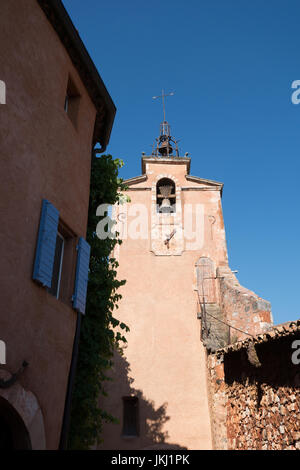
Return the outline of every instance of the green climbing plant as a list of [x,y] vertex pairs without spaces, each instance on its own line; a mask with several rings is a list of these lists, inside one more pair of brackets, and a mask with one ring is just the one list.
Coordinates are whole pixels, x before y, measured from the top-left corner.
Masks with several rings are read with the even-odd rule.
[[[73,395],[72,399],[71,422],[68,443],[68,449],[87,449],[97,443],[101,442],[101,433],[104,422],[116,422],[115,418],[106,412],[101,405],[101,395],[105,395],[103,384],[108,378],[107,373],[112,365],[113,349],[119,349],[126,339],[123,333],[129,330],[127,326],[115,318],[113,313],[117,307],[121,296],[118,292],[119,287],[125,284],[125,280],[118,280],[116,270],[119,263],[110,255],[116,245],[121,243],[116,234],[116,238],[108,237],[100,240],[96,233],[97,224],[107,216],[107,212],[101,217],[96,215],[98,206],[106,203],[112,205],[120,201],[120,192],[126,187],[118,175],[123,164],[122,160],[113,159],[111,155],[103,155],[99,158],[93,157],[92,162],[87,237],[87,241],[91,246],[91,256],[86,308],[86,313],[82,319],[78,361]],[[108,233],[110,228],[108,223],[106,227]]]

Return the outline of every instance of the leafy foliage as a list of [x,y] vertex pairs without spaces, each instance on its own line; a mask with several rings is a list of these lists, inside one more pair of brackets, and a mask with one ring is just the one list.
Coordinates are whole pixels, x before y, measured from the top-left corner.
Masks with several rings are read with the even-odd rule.
[[[120,286],[124,285],[125,281],[118,281],[116,270],[118,266],[116,259],[110,257],[113,249],[117,243],[122,243],[116,238],[99,239],[96,234],[97,225],[107,214],[106,212],[102,217],[96,216],[98,206],[105,203],[113,205],[119,201],[120,197],[119,191],[125,188],[124,184],[118,176],[118,170],[124,165],[120,159],[113,159],[111,155],[103,155],[99,158],[93,157],[92,161],[87,240],[91,247],[91,257],[86,309],[86,314],[82,319],[79,353],[74,390],[72,400],[71,422],[68,446],[71,449],[88,449],[93,445],[100,442],[103,423],[117,421],[101,408],[101,394],[105,395],[103,388],[103,382],[108,379],[107,372],[112,365],[112,357],[114,348],[118,348],[127,340],[119,331],[129,331],[127,326],[114,318],[113,313],[121,296],[117,291]],[[118,331],[113,330],[119,326]]]

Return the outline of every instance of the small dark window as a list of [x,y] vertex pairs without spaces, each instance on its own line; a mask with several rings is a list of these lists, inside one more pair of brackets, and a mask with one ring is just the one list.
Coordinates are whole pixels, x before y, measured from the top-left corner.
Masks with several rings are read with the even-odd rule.
[[138,397],[123,397],[123,429],[122,434],[123,436],[134,437],[139,435],[139,425],[138,410]]
[[65,111],[68,115],[75,127],[77,127],[79,108],[80,99],[80,95],[73,81],[69,77],[65,99],[64,108]]
[[77,260],[76,249],[78,239],[75,234],[70,228],[66,226],[62,220],[59,221],[56,237],[56,242],[51,285],[51,287],[47,291],[58,299],[69,305],[73,294],[74,294],[74,284]]
[[162,179],[158,181],[156,189],[157,195],[157,201],[156,199],[157,207],[157,213],[176,213],[176,192],[175,183],[170,179],[166,178],[162,178]]
[[54,261],[52,277],[52,282],[51,287],[48,291],[53,295],[58,298],[59,296],[60,284],[62,267],[64,250],[64,238],[58,231],[56,239],[56,244]]

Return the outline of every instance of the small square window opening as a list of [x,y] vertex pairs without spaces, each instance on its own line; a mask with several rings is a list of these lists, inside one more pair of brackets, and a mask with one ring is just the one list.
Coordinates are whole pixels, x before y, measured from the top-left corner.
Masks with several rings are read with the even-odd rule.
[[139,418],[138,401],[138,397],[123,397],[123,428],[122,435],[125,437],[137,437],[139,434]]
[[79,110],[80,100],[81,97],[73,81],[69,77],[66,94],[65,98],[64,109],[67,114],[75,127],[77,127]]

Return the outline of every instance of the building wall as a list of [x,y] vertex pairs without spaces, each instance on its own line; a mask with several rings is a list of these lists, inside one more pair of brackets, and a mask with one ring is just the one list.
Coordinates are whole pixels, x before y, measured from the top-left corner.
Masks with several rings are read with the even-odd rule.
[[240,285],[236,277],[228,267],[219,267],[218,274],[220,285],[221,309],[226,320],[233,328],[230,328],[230,342],[234,342],[238,339],[241,340],[249,337],[247,333],[254,336],[266,331],[272,327],[273,323],[273,319],[271,311],[271,304],[267,301],[263,299],[253,292]]
[[[211,436],[207,389],[206,351],[200,340],[200,323],[197,317],[197,287],[195,263],[201,255],[211,257],[216,267],[227,262],[224,226],[219,191],[212,187],[199,192],[200,185],[186,180],[187,169],[186,163],[162,162],[158,161],[146,165],[146,180],[130,186],[127,192],[131,200],[127,210],[136,202],[147,207],[148,225],[145,239],[125,239],[115,254],[119,261],[118,278],[127,280],[119,292],[123,296],[115,315],[130,327],[130,333],[126,334],[128,343],[123,356],[116,355],[112,382],[105,385],[109,396],[103,400],[102,406],[120,420],[120,425],[106,425],[103,434],[104,443],[101,448],[114,449],[174,448],[211,449]],[[165,247],[161,238],[152,244],[152,229],[156,219],[153,215],[153,206],[156,202],[155,187],[158,180],[169,175],[176,183],[176,189],[181,199],[181,214],[177,204],[176,223],[177,229],[184,219],[184,203],[198,203],[204,206],[204,221],[210,213],[216,216],[214,239],[212,241],[210,226],[204,226],[204,243],[192,249],[174,237],[170,242],[169,252]],[[140,403],[140,436],[135,438],[122,437],[122,396],[137,395]],[[126,211],[125,206],[120,206],[116,215]],[[135,217],[128,212],[128,226]],[[171,224],[168,233],[173,229]],[[120,224],[118,230],[122,231]]]
[[223,355],[221,358],[217,358],[214,354],[208,356],[207,364],[208,368],[209,385],[208,390],[211,422],[212,436],[212,446],[214,450],[228,450],[227,427],[226,423],[227,415],[227,399],[224,375]]
[[298,341],[298,350],[300,342],[300,321],[293,325],[289,332],[283,328],[274,330],[265,337],[255,342],[256,358],[248,357],[246,345],[242,348],[234,347],[224,353],[220,352],[209,357],[209,370],[211,382],[211,394],[213,398],[211,409],[213,427],[214,449],[243,450],[300,450],[300,432],[299,428],[300,416],[300,379],[299,364],[292,363],[292,355],[295,350],[292,346],[294,341]]
[[[0,177],[0,207],[2,224],[0,233],[1,263],[0,275],[1,289],[0,337],[7,345],[7,370],[14,373],[26,358],[30,365],[20,378],[21,385],[37,397],[44,418],[47,449],[54,449],[58,446],[77,315],[71,307],[71,296],[76,258],[75,246],[77,237],[86,235],[89,193],[91,148],[96,111],[66,51],[36,0],[9,0],[1,4],[0,52],[1,60],[1,78],[7,85],[7,104],[0,107],[1,170]],[[74,243],[70,246],[69,261],[69,276],[65,280],[67,294],[63,301],[56,299],[32,280],[32,275],[42,202],[43,197],[47,199],[60,211],[61,220],[73,235]],[[76,128],[64,110],[65,97],[69,75],[81,96],[78,123]]]
[[[105,425],[103,436],[104,442],[102,449],[138,449],[171,446],[175,448],[208,449],[217,445],[226,448],[227,442],[223,427],[218,428],[217,423],[224,421],[224,406],[220,404],[224,396],[224,389],[218,390],[219,400],[207,385],[207,350],[216,349],[232,340],[236,331],[232,331],[229,339],[228,323],[252,334],[260,332],[271,324],[270,305],[250,291],[241,287],[229,268],[221,199],[222,184],[188,176],[188,159],[143,157],[142,162],[144,176],[129,180],[128,194],[131,204],[115,207],[115,216],[118,221],[117,230],[123,238],[123,244],[115,250],[114,255],[120,263],[118,274],[119,279],[126,279],[126,284],[119,290],[123,297],[116,315],[131,328],[127,336],[128,344],[122,357],[116,354],[112,381],[107,386],[108,398],[103,400],[103,407],[119,419],[120,425]],[[134,439],[122,436],[123,413],[122,398],[131,395],[138,396],[140,404],[140,435]],[[176,214],[160,216],[156,212],[156,183],[163,178],[172,179],[176,186]],[[209,258],[212,264],[209,280],[205,280],[206,318],[209,334],[207,338],[202,338],[203,316],[201,309],[202,297],[198,297],[197,262],[204,258]],[[189,205],[192,209],[193,229],[197,235],[193,240],[189,240],[185,231],[183,239],[174,235],[167,249],[163,239],[175,228],[179,232],[186,229],[188,222],[187,213]],[[146,217],[131,225],[138,215],[133,209],[135,203],[146,209]],[[141,237],[135,238],[130,237],[130,228],[139,226]],[[200,224],[196,224],[196,214],[200,214]],[[201,313],[201,323],[197,317]]]

